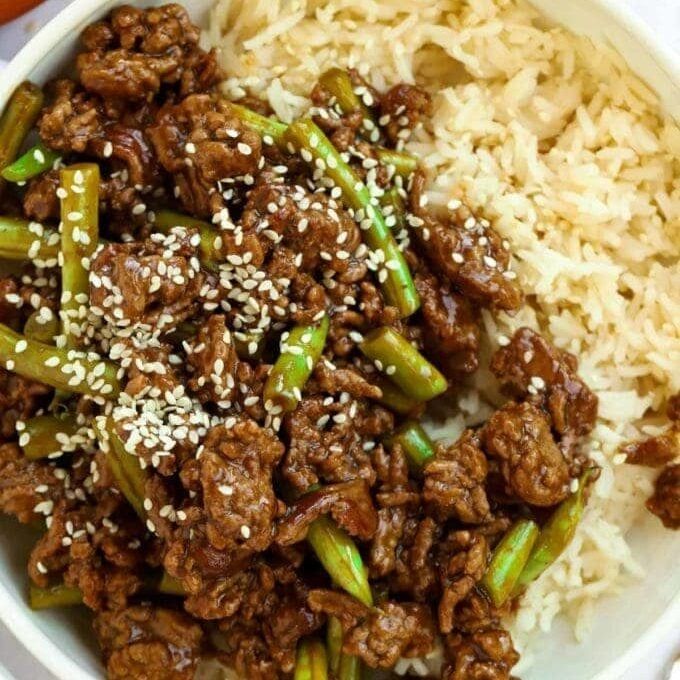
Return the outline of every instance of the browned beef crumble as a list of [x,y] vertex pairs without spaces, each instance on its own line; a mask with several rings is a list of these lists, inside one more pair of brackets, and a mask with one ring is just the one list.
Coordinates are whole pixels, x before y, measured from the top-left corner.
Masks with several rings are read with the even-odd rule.
[[[42,142],[69,163],[96,160],[101,168],[99,203],[102,243],[90,260],[89,304],[83,314],[82,348],[119,364],[122,393],[104,405],[86,397],[68,397],[0,366],[0,509],[26,523],[46,523],[28,561],[29,579],[39,588],[61,583],[79,590],[90,611],[110,678],[192,678],[201,657],[216,657],[250,680],[290,680],[300,639],[322,632],[330,615],[341,620],[344,650],[373,668],[390,669],[400,658],[426,656],[443,643],[445,659],[441,677],[450,680],[509,680],[518,656],[501,622],[513,605],[495,609],[479,584],[494,547],[517,517],[543,518],[565,497],[587,461],[580,443],[594,427],[598,400],[577,373],[577,359],[528,328],[519,329],[491,358],[490,367],[510,401],[453,441],[435,446],[435,455],[419,470],[410,467],[406,451],[389,440],[396,427],[427,412],[423,403],[405,414],[383,404],[389,379],[360,353],[364,334],[385,325],[399,332],[446,375],[451,392],[441,400],[455,404],[455,393],[488,358],[480,321],[482,310],[515,312],[524,299],[511,266],[511,249],[488,221],[462,204],[438,211],[427,208],[423,171],[406,180],[378,161],[378,144],[397,151],[431,112],[431,95],[417,86],[402,83],[381,94],[353,70],[349,74],[356,93],[378,125],[367,123],[361,110],[345,114],[321,84],[313,89],[311,115],[376,197],[395,189],[404,204],[404,215],[385,210],[414,278],[422,307],[406,320],[385,300],[379,282],[388,265],[365,245],[359,217],[307,162],[249,129],[216,86],[222,78],[214,54],[198,47],[199,31],[179,4],[144,10],[124,5],[84,31],[74,77],[53,82],[37,126]],[[295,324],[314,325],[325,312],[331,321],[328,339],[295,407],[287,413],[266,400],[264,387],[284,334]],[[326,516],[354,541],[369,570],[376,606],[367,607],[332,583],[306,539],[314,522]],[[55,315],[59,305],[59,271],[36,264],[0,279],[0,320],[18,331],[35,308]],[[86,423],[58,458],[30,462],[22,453],[24,421],[39,413],[64,407],[77,411]],[[59,172],[52,169],[1,201],[4,212],[57,225],[60,218]],[[648,506],[669,526],[680,526],[676,465],[663,470]],[[624,448],[630,462],[659,465],[674,461],[677,426],[662,436]],[[124,452],[101,451],[94,434],[108,415]],[[159,227],[158,212],[167,209],[188,213],[193,227]],[[132,509],[125,469],[141,473],[142,508]],[[181,596],[157,593],[162,571]],[[266,103],[248,96],[239,103],[270,116]],[[678,420],[680,397],[669,403],[670,418]]]

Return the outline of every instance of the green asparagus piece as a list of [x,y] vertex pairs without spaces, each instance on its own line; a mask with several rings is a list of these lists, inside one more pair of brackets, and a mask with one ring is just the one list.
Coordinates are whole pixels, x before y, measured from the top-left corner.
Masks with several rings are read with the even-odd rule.
[[61,311],[62,329],[67,338],[68,347],[77,347],[80,343],[80,325],[86,312],[89,299],[89,260],[97,247],[99,232],[98,224],[99,216],[99,167],[95,164],[80,164],[63,168],[60,173],[61,188],[67,193],[61,200],[62,242],[62,284]]
[[372,606],[372,595],[365,568],[359,551],[351,537],[330,518],[322,515],[311,524],[308,531],[307,538],[317,557],[336,584],[368,606]]
[[23,219],[8,217],[0,217],[0,258],[15,260],[39,259],[45,261],[53,260],[56,265],[60,247],[60,237],[57,232],[47,229],[37,223],[32,223]]
[[33,147],[11,164],[4,168],[0,174],[5,180],[15,183],[25,182],[30,179],[37,176],[54,167],[55,162],[61,158],[59,154],[47,148],[40,143]]
[[73,606],[82,604],[82,594],[80,589],[61,584],[43,588],[31,584],[29,587],[29,605],[32,610],[40,610],[49,608]]
[[526,564],[519,577],[514,594],[518,594],[544,572],[550,565],[554,563],[571,542],[583,515],[587,500],[586,491],[591,481],[596,476],[596,469],[592,468],[585,471],[581,477],[577,491],[561,503],[553,513],[541,530]]
[[325,647],[320,641],[314,638],[306,638],[299,643],[297,651],[296,661],[294,675],[294,680],[328,680],[328,666]]
[[284,137],[287,127],[286,125],[274,119],[263,116],[245,107],[234,103],[230,103],[230,107],[235,116],[245,125],[254,132],[260,135],[266,143],[269,142],[281,146],[285,145]]
[[401,415],[408,415],[412,413],[422,405],[422,403],[408,396],[391,381],[383,376],[379,376],[370,380],[381,389],[382,395],[377,401],[391,410]]
[[0,323],[0,363],[8,368],[23,376],[65,391],[109,398],[114,398],[121,392],[117,375],[118,367],[112,362],[106,360],[94,358],[94,354],[59,348],[31,340]]
[[364,121],[368,120],[375,125],[372,113],[370,109],[356,93],[349,73],[345,70],[338,68],[331,68],[319,77],[319,83],[326,92],[334,98],[337,105],[343,114],[349,114],[361,110]]
[[377,368],[382,371],[409,397],[421,402],[430,400],[447,390],[447,382],[444,376],[401,335],[392,328],[385,326],[374,330],[367,334],[360,346],[361,351],[374,362]]
[[292,329],[287,337],[281,342],[281,354],[272,368],[264,387],[264,400],[282,408],[286,412],[294,410],[301,398],[301,392],[313,369],[322,354],[329,328],[329,318],[327,314],[316,326],[298,326]]
[[409,420],[399,427],[389,439],[390,446],[397,444],[401,446],[405,453],[411,467],[415,470],[421,470],[427,461],[435,455],[434,444],[420,424],[417,421]]
[[27,81],[17,87],[0,119],[0,169],[4,169],[8,165],[14,161],[26,137],[33,127],[36,121],[43,103],[44,97],[42,91],[35,85]]
[[154,225],[155,229],[162,233],[169,233],[171,229],[177,226],[197,229],[200,236],[200,243],[199,248],[201,261],[207,264],[220,263],[223,259],[223,248],[219,229],[210,223],[170,210],[161,210],[156,213]]
[[113,420],[109,418],[97,418],[95,430],[102,449],[106,453],[107,461],[121,491],[140,518],[144,521],[146,520],[146,513],[143,506],[145,495],[145,474],[141,467],[137,458],[126,450],[122,441],[116,432]]
[[49,320],[45,321],[38,311],[34,311],[29,316],[24,325],[23,333],[29,339],[48,344],[53,343],[55,337],[59,332],[59,321],[54,314]]
[[31,460],[46,458],[53,454],[63,451],[68,440],[76,434],[80,428],[76,416],[71,413],[64,416],[46,415],[36,416],[27,420],[25,424],[25,428],[21,433],[20,444],[26,457]]
[[396,307],[402,317],[410,316],[420,307],[420,301],[408,265],[380,211],[374,204],[368,189],[344,160],[324,133],[309,119],[302,119],[289,126],[284,138],[314,167],[322,166],[328,176],[341,191],[344,203],[355,211],[355,217],[360,220],[365,242],[371,250],[381,252],[384,257],[384,264],[378,276],[388,304]]
[[480,583],[496,607],[502,606],[511,596],[539,534],[539,528],[535,522],[524,519],[515,523],[502,539],[493,552],[490,562]]
[[405,179],[407,179],[418,169],[418,162],[417,158],[407,153],[390,149],[379,147],[376,152],[380,163],[388,167],[390,166],[394,167],[394,172]]

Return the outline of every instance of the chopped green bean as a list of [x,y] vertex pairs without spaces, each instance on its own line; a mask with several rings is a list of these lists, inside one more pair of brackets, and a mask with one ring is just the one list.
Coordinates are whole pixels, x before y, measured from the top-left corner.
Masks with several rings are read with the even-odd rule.
[[106,455],[107,461],[121,491],[140,518],[144,521],[146,520],[146,513],[143,506],[145,495],[145,486],[146,476],[139,463],[139,459],[127,451],[122,441],[116,432],[113,419],[101,417],[97,419],[95,430],[102,449]]
[[335,617],[329,617],[327,622],[326,635],[326,644],[329,668],[335,678],[336,677],[342,655],[343,635],[342,627],[340,621]]
[[338,68],[331,68],[319,77],[319,83],[324,90],[335,100],[335,103],[343,114],[349,114],[361,110],[363,119],[369,121],[374,124],[372,112],[364,102],[356,93],[349,73],[345,70]]
[[59,154],[45,147],[40,142],[2,170],[0,174],[5,180],[15,183],[25,182],[53,168],[55,164],[60,158]]
[[577,491],[559,505],[542,529],[534,545],[530,556],[517,582],[515,594],[519,593],[543,573],[550,565],[554,563],[572,541],[586,506],[586,490],[598,471],[594,468],[585,471],[581,477]]
[[407,396],[422,402],[427,401],[443,393],[447,388],[447,382],[444,376],[415,348],[401,335],[392,328],[385,326],[374,330],[367,334],[360,346],[361,351],[374,362],[377,368],[385,373]]
[[57,264],[57,260],[60,250],[60,237],[57,232],[45,228],[39,224],[18,218],[6,217],[0,217],[0,258],[12,260],[35,260],[39,259],[52,266]]
[[61,584],[43,588],[31,584],[29,587],[29,605],[31,609],[36,610],[51,608],[73,606],[83,604],[82,593],[77,587],[71,587]]
[[418,169],[418,162],[417,158],[407,153],[382,147],[378,147],[376,152],[380,163],[388,167],[393,167],[395,174],[407,179]]
[[114,399],[121,392],[117,375],[119,369],[116,364],[107,360],[95,358],[94,353],[87,353],[55,347],[28,339],[0,323],[0,363],[6,367],[25,377],[41,382],[61,390]]
[[281,343],[281,353],[270,373],[265,384],[263,393],[265,404],[270,403],[276,406],[280,406],[286,412],[294,410],[301,398],[302,391],[316,363],[322,354],[329,328],[329,318],[327,314],[316,326],[298,326],[292,329],[288,335]]
[[357,547],[351,537],[330,518],[326,516],[320,516],[310,525],[307,536],[307,540],[314,550],[315,554],[335,583],[369,607],[372,603],[372,595],[365,567]]
[[60,173],[61,188],[67,193],[61,198],[62,241],[62,282],[61,311],[62,329],[67,338],[67,344],[70,348],[79,346],[81,339],[81,324],[85,317],[89,300],[89,261],[97,247],[99,235],[99,166],[89,163],[70,166],[62,169]]
[[391,381],[382,375],[377,377],[372,378],[371,382],[378,386],[382,392],[382,396],[377,401],[391,410],[401,415],[409,415],[422,406],[422,402],[416,400],[408,396]]
[[401,446],[407,457],[410,466],[415,470],[421,470],[427,461],[435,455],[434,444],[420,424],[416,421],[412,420],[408,420],[397,429],[389,439],[390,446],[397,444]]
[[8,165],[14,161],[24,141],[36,122],[43,103],[44,97],[40,88],[26,80],[16,88],[0,118],[0,169],[4,169]]
[[154,226],[157,231],[168,234],[174,227],[194,228],[198,230],[200,237],[200,243],[199,248],[201,261],[205,264],[215,264],[223,261],[223,252],[222,237],[218,228],[207,222],[184,214],[169,210],[161,210],[156,212]]
[[328,680],[328,666],[325,647],[320,641],[314,638],[305,638],[298,645],[294,675],[294,680]]
[[78,431],[80,427],[76,415],[68,414],[64,416],[46,415],[36,416],[27,420],[25,424],[25,428],[21,433],[20,444],[26,457],[31,460],[46,458],[54,454],[64,451],[69,441]]
[[263,116],[247,108],[235,103],[230,103],[230,107],[235,116],[245,125],[254,132],[260,135],[266,143],[270,142],[279,146],[285,145],[284,137],[287,127],[285,124],[271,118]]
[[54,314],[47,321],[37,309],[30,314],[24,325],[23,331],[26,338],[47,344],[53,344],[55,336],[59,334],[59,321]]
[[180,596],[184,596],[187,594],[185,589],[181,582],[164,571],[155,589],[157,592],[168,595]]
[[339,663],[338,670],[336,676],[336,680],[361,680],[362,676],[362,670],[363,666],[360,658],[348,654],[342,653]]
[[539,534],[539,528],[535,522],[526,519],[517,521],[501,540],[495,549],[480,584],[491,599],[495,606],[500,607],[510,598],[514,590]]
[[385,216],[386,224],[396,233],[407,227],[406,216],[406,207],[405,202],[399,191],[396,187],[392,187],[381,197],[380,201]]
[[345,161],[324,133],[309,119],[302,119],[292,124],[286,131],[285,138],[313,167],[323,167],[327,175],[342,192],[342,199],[347,206],[355,211],[355,216],[360,222],[364,240],[370,249],[381,253],[384,258],[384,266],[380,270],[378,276],[387,302],[398,309],[401,317],[411,316],[419,307],[420,301],[408,265],[391,231],[387,226],[380,210],[376,206],[367,187]]

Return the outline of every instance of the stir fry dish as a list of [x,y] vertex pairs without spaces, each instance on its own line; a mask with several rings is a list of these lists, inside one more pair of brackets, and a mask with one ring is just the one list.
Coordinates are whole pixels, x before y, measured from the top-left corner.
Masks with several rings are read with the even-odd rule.
[[[309,115],[285,125],[259,100],[248,97],[232,103],[221,94],[216,55],[198,47],[199,32],[181,6],[145,10],[122,6],[84,31],[73,78],[19,86],[0,121],[2,295],[0,299],[0,507],[40,533],[28,560],[29,602],[33,609],[82,605],[89,609],[109,678],[190,679],[205,662],[218,662],[244,679],[356,680],[375,670],[457,680],[510,678],[518,656],[504,624],[524,590],[560,556],[573,537],[599,472],[583,444],[597,417],[598,400],[579,375],[577,359],[526,326],[511,336],[487,337],[480,322],[482,311],[511,313],[525,303],[511,264],[511,244],[498,235],[489,221],[454,198],[444,211],[428,206],[425,171],[403,145],[430,112],[430,94],[408,83],[377,93],[354,71],[330,69],[315,84]],[[478,370],[491,370],[504,397],[487,420],[470,426],[454,441],[432,441],[426,428],[442,409],[456,409],[456,393]],[[668,526],[680,526],[679,466],[665,470],[649,506]],[[657,441],[631,443],[624,452],[633,463],[661,465],[673,460],[676,431]]]

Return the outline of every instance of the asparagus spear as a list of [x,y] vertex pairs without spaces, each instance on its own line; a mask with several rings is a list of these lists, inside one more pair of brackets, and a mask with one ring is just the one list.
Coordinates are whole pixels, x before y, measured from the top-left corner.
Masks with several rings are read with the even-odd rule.
[[389,440],[390,447],[398,444],[402,447],[412,468],[416,470],[422,469],[426,462],[435,455],[434,445],[430,438],[420,424],[414,420],[407,420],[403,425],[396,430]]
[[0,257],[11,260],[17,260],[40,259],[46,261],[52,260],[55,265],[60,251],[60,237],[58,233],[45,228],[40,224],[17,218],[7,217],[0,217]]
[[146,513],[143,506],[145,495],[145,476],[138,459],[126,450],[122,441],[115,431],[115,426],[112,418],[100,417],[96,420],[95,431],[102,449],[106,454],[109,466],[123,494],[141,519],[146,521]]
[[325,647],[320,641],[315,638],[306,638],[299,643],[297,651],[296,661],[294,675],[294,680],[328,680],[328,666]]
[[326,314],[316,326],[298,326],[291,330],[289,334],[281,344],[281,354],[272,368],[264,387],[264,401],[279,406],[285,411],[290,411],[294,410],[301,398],[301,392],[322,352],[324,347],[329,328],[329,318]]
[[62,584],[52,586],[45,588],[41,588],[31,584],[29,587],[29,605],[32,610],[40,610],[49,608],[73,606],[82,604],[82,594],[80,589]]
[[33,127],[36,121],[43,103],[44,97],[42,91],[35,85],[27,81],[17,87],[0,119],[0,169],[3,169],[15,159],[26,137]]
[[47,320],[42,317],[37,310],[31,313],[25,323],[23,331],[25,336],[29,339],[48,344],[52,343],[55,337],[59,332],[59,322],[56,316],[53,316]]
[[8,368],[23,376],[65,391],[109,398],[115,398],[120,391],[117,366],[112,362],[98,358],[96,354],[58,348],[28,339],[0,323],[0,362]]
[[396,307],[404,318],[414,313],[420,307],[420,300],[407,263],[381,213],[374,204],[368,189],[344,160],[324,133],[309,119],[301,119],[289,126],[284,138],[314,167],[323,167],[327,175],[342,192],[342,198],[346,205],[354,210],[356,219],[360,219],[365,243],[374,251],[381,252],[384,257],[384,266],[380,271],[378,277],[388,304]]
[[444,376],[401,335],[390,327],[385,326],[374,330],[367,334],[360,346],[361,351],[370,359],[409,397],[421,402],[430,400],[447,390],[447,382]]
[[550,565],[554,563],[571,542],[583,515],[587,500],[586,493],[588,486],[596,476],[597,471],[594,467],[585,471],[581,477],[577,491],[559,505],[542,529],[534,545],[528,560],[517,581],[515,592],[516,595],[542,574]]
[[211,264],[218,263],[223,260],[222,253],[223,249],[220,232],[215,226],[202,220],[170,210],[161,210],[156,213],[154,226],[160,233],[169,233],[171,229],[178,226],[197,229],[200,236],[200,243],[199,248],[201,260],[204,264]]
[[62,284],[61,311],[62,329],[67,338],[67,345],[73,348],[80,344],[80,325],[86,313],[89,299],[89,261],[98,244],[99,192],[99,167],[95,164],[79,164],[61,169],[60,178],[61,188],[66,192],[61,201],[62,239]]
[[480,584],[497,607],[502,606],[511,596],[539,534],[539,528],[535,522],[524,519],[515,523],[502,539],[494,551],[490,562]]
[[37,460],[65,450],[64,447],[80,428],[76,415],[68,414],[64,416],[46,415],[36,416],[27,420],[25,424],[25,429],[21,432],[20,444],[26,457],[31,460]]
[[6,180],[15,183],[25,182],[30,179],[39,175],[53,167],[60,155],[39,143],[1,171],[0,176]]
[[308,530],[307,539],[322,564],[335,583],[369,607],[372,603],[372,595],[365,568],[360,554],[352,538],[330,518],[326,516],[321,516],[312,523]]

